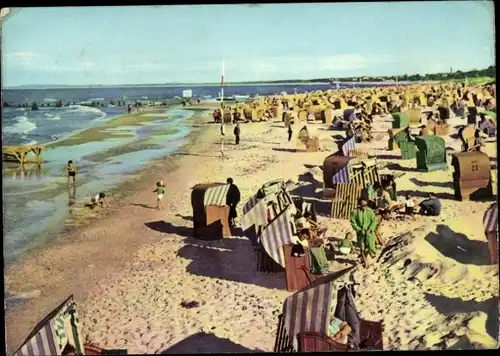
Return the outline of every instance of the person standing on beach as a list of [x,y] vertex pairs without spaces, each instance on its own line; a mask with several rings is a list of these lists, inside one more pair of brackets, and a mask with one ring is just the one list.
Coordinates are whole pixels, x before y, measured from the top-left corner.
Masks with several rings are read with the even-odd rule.
[[240,141],[240,128],[239,123],[237,123],[234,129],[235,140],[235,144],[238,145],[239,145]]
[[358,208],[352,211],[350,219],[351,225],[357,236],[357,242],[359,247],[362,260],[366,267],[368,266],[367,259],[367,255],[374,258],[376,254],[375,239],[375,232],[377,223],[375,214],[372,209],[367,206],[368,203],[366,199],[360,198],[358,201]]
[[290,122],[288,126],[288,142],[290,142],[292,137],[293,132],[292,129],[292,123]]
[[223,119],[220,127],[221,137],[221,153],[223,157],[224,155],[224,137],[226,133],[225,124]]
[[129,103],[128,108],[128,114],[130,114],[132,109],[131,105]]
[[153,192],[157,194],[157,204],[156,208],[164,210],[163,199],[165,193],[165,189],[162,181],[158,181],[156,185],[156,189]]
[[69,160],[67,165],[64,169],[62,174],[63,176],[66,172],[68,175],[68,187],[72,182],[73,186],[76,186],[76,174],[78,174],[78,171],[75,164],[74,164],[72,160]]
[[237,186],[233,183],[233,179],[231,178],[227,178],[227,184],[229,185],[229,189],[226,198],[226,203],[229,207],[229,223],[230,227],[235,227],[235,219],[237,216],[236,205],[240,202],[241,198],[240,192]]

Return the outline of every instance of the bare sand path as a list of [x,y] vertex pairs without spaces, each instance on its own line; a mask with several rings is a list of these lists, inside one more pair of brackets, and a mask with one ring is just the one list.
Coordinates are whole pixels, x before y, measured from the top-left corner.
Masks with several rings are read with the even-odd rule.
[[[127,348],[130,353],[235,352],[272,351],[278,316],[286,293],[284,276],[255,272],[256,258],[250,242],[242,237],[207,243],[191,238],[190,188],[198,183],[224,180],[231,175],[241,190],[243,204],[265,181],[280,178],[302,181],[296,192],[316,202],[318,212],[328,213],[331,204],[321,197],[322,182],[319,167],[329,152],[291,153],[294,144],[288,143],[286,130],[282,122],[243,124],[241,145],[226,144],[226,158],[219,158],[219,125],[206,125],[197,140],[172,159],[166,159],[147,170],[142,182],[114,207],[109,217],[65,237],[67,243],[39,252],[26,260],[22,267],[7,271],[6,282],[8,290],[19,292],[40,290],[42,295],[29,301],[21,308],[14,308],[6,314],[8,344],[18,346],[37,321],[72,292],[76,297],[85,340],[104,348]],[[498,299],[498,266],[487,266],[487,246],[481,222],[484,211],[490,203],[458,202],[448,197],[454,192],[450,185],[452,170],[445,172],[419,173],[412,170],[415,161],[401,161],[396,156],[382,160],[407,174],[398,180],[398,191],[432,191],[442,194],[443,211],[439,218],[421,218],[403,223],[387,223],[382,229],[388,238],[397,236],[394,248],[384,253],[376,267],[356,272],[361,283],[357,305],[362,316],[371,320],[384,320],[384,343],[387,349],[442,349],[463,345],[481,348],[496,346],[494,336],[498,331]],[[166,212],[155,211],[143,205],[154,206],[153,184],[160,176],[166,183]],[[342,133],[328,130],[328,125],[310,124],[310,129],[318,134],[327,152],[337,151],[332,137]],[[350,229],[349,222],[320,216],[320,223],[328,227],[328,237],[341,237]],[[387,140],[386,133],[377,142],[361,145],[381,155]],[[179,305],[183,299],[200,301],[200,308],[184,309]],[[491,143],[487,149],[491,157],[497,156]]]

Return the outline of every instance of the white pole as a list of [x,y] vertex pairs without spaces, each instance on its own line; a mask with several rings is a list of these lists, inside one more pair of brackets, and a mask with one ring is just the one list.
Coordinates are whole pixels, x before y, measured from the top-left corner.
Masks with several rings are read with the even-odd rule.
[[222,66],[221,83],[221,106],[223,106],[224,94],[224,74],[225,64],[223,59],[222,62]]
[[[223,104],[224,98],[224,60],[222,60],[222,64],[221,83],[221,108],[222,120],[222,124],[221,129],[224,125],[224,119],[225,121],[224,114]],[[221,135],[221,152],[223,158],[224,156],[224,137],[225,136]]]

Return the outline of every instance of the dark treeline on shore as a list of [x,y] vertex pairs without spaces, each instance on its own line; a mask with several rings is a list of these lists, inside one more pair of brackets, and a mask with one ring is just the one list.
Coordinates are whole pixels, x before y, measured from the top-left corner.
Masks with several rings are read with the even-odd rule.
[[[269,81],[265,83],[302,83],[313,82],[317,83],[344,82],[355,82],[368,81],[372,82],[397,81],[395,80],[404,81],[441,81],[470,79],[482,77],[496,78],[496,66],[492,66],[481,70],[472,70],[464,72],[459,70],[457,71],[451,71],[446,73],[420,74],[409,74],[386,76],[371,77],[369,76],[357,77],[320,78],[303,80],[292,80]],[[240,82],[237,84],[252,84],[258,82]]]

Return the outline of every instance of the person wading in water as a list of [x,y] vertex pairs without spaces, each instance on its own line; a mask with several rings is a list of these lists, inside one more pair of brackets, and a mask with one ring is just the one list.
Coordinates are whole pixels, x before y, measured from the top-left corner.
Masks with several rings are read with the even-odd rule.
[[234,129],[235,140],[235,144],[238,145],[239,145],[240,141],[240,128],[239,123],[237,123]]
[[67,165],[64,169],[62,174],[63,176],[66,172],[68,175],[68,186],[71,185],[72,182],[73,186],[76,186],[76,174],[78,174],[78,171],[75,165],[72,160],[69,160]]

